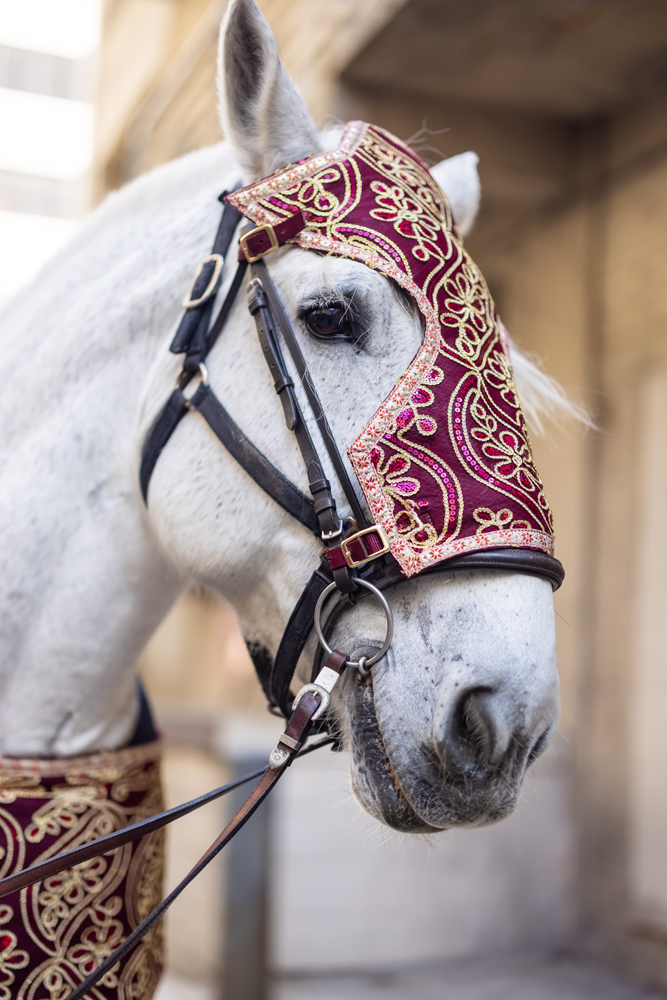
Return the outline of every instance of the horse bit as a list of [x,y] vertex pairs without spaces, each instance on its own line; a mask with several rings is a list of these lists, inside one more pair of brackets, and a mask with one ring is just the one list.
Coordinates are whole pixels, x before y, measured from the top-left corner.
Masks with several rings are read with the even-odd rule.
[[[329,744],[338,749],[339,739],[328,713],[331,692],[346,667],[356,668],[363,679],[388,650],[393,638],[393,616],[383,591],[407,580],[392,554],[386,534],[380,526],[369,523],[341,457],[293,329],[263,259],[307,226],[301,211],[279,224],[253,227],[240,235],[237,268],[215,320],[211,325],[214,304],[221,281],[223,265],[242,216],[231,204],[225,203],[212,251],[199,265],[183,303],[184,313],[169,349],[185,357],[175,387],[149,433],[143,449],[139,477],[144,502],[156,461],[183,417],[193,410],[201,415],[229,453],[266,494],[319,539],[324,547],[321,559],[295,605],[273,661],[265,649],[250,651],[271,710],[289,720],[264,770],[258,770],[202,796],[0,880],[0,896],[17,891],[44,878],[140,838],[255,778],[261,779],[232,820],[183,880],[73,992],[68,1000],[80,1000],[135,945],[175,899],[247,821],[295,758]],[[294,434],[306,468],[311,500],[306,496],[250,442],[218,399],[209,383],[206,359],[222,332],[249,266],[248,309],[254,318],[261,348],[283,409],[286,425]],[[372,655],[353,661],[329,645],[329,635],[342,612],[370,594],[380,601],[387,621],[384,642]],[[544,552],[524,549],[488,549],[454,557],[419,574],[467,569],[497,569],[523,572],[548,579],[555,591],[565,577],[561,562]],[[300,406],[281,346],[281,337],[291,357],[313,417],[353,517],[343,521]],[[319,641],[311,679],[293,699],[289,689],[300,657],[313,628]],[[303,749],[307,735],[334,728],[334,733]],[[338,603],[323,623],[324,605],[336,593]],[[197,389],[186,396],[185,391],[197,379]]]

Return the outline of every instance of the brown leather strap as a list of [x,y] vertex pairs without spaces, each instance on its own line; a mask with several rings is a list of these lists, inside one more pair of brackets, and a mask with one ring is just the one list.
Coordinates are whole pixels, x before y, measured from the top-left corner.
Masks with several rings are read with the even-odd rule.
[[[288,742],[280,744],[282,751],[286,750],[280,767],[270,767],[265,770],[256,786],[241,807],[205,853],[176,887],[128,936],[116,950],[110,955],[73,991],[68,996],[68,1000],[82,1000],[116,963],[128,954],[187,886],[217,855],[250,818],[295,758],[302,741],[306,738],[313,716],[319,707],[320,700],[316,693],[308,692],[303,695],[289,720],[281,740],[286,737]],[[340,672],[345,662],[345,656],[335,650],[327,662],[336,672]]]
[[[198,797],[96,839],[79,847],[40,862],[0,880],[0,898],[40,881],[49,876],[101,855],[106,854],[153,832],[219,798],[240,786],[261,776],[264,772],[263,767]],[[304,756],[335,741],[329,737],[300,750],[296,756]]]

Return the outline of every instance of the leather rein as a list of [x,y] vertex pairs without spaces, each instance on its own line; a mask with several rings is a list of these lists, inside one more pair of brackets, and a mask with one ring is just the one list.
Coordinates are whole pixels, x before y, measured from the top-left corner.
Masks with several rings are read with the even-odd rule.
[[[295,758],[338,741],[335,734],[303,748],[308,735],[333,726],[326,714],[331,692],[346,667],[356,667],[363,676],[390,646],[393,627],[392,612],[382,592],[407,580],[391,553],[384,531],[368,521],[334,439],[296,337],[263,258],[306,227],[302,212],[277,225],[255,227],[240,236],[237,268],[213,324],[211,319],[225,260],[242,216],[226,202],[211,253],[200,263],[183,304],[185,310],[169,350],[185,356],[177,383],[148,435],[143,449],[139,478],[144,502],[156,461],[179,423],[191,411],[198,411],[232,457],[268,496],[318,538],[324,546],[322,557],[294,607],[275,656],[254,656],[255,666],[272,711],[287,718],[286,726],[269,758],[268,766],[190,801],[0,880],[0,897],[145,836],[251,780],[259,779],[246,801],[183,880],[69,996],[69,1000],[81,1000],[117,962],[129,953],[184,889],[210,863],[253,814]],[[281,403],[286,425],[294,434],[306,468],[310,497],[304,494],[254,446],[238,426],[210,387],[205,361],[222,332],[249,268],[248,307],[255,320],[259,341]],[[371,594],[381,601],[387,620],[387,634],[380,650],[355,662],[328,645],[328,637],[343,611]],[[524,549],[482,550],[447,560],[424,573],[479,569],[522,572],[548,579],[555,591],[565,578],[561,562],[545,553]],[[285,344],[352,517],[343,521],[301,408],[280,341]],[[312,678],[293,699],[290,688],[299,658],[314,627],[319,641]],[[334,593],[338,600],[325,622],[321,621],[325,602]]]

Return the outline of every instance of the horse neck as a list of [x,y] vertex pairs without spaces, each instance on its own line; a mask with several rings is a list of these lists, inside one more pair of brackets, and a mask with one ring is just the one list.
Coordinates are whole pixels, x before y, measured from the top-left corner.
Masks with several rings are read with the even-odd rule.
[[147,372],[178,319],[178,302],[198,259],[208,251],[218,216],[215,196],[224,182],[225,156],[214,149],[140,181],[102,207],[71,246],[5,312],[0,330],[4,390],[0,411],[0,458],[3,468],[0,513],[6,526],[0,580],[0,683],[0,748],[3,753],[58,756],[123,745],[130,738],[138,710],[133,666],[145,642],[183,586],[165,560],[150,531],[137,486],[138,450],[136,439],[139,405]]

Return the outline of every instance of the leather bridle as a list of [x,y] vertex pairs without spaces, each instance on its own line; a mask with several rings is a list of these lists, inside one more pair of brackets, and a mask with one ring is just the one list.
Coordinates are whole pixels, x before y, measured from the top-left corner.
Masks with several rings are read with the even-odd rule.
[[[69,996],[69,1000],[82,999],[109,970],[132,949],[183,890],[243,826],[296,757],[337,741],[334,734],[303,749],[304,740],[315,731],[328,729],[333,722],[326,714],[330,694],[345,667],[357,667],[363,676],[391,644],[392,614],[383,592],[408,580],[391,553],[383,529],[370,523],[350,479],[296,337],[263,259],[306,226],[301,212],[278,225],[254,227],[240,236],[238,266],[214,322],[210,323],[225,261],[242,215],[226,202],[211,254],[200,263],[183,305],[185,310],[169,350],[184,357],[177,383],[147,436],[142,455],[139,479],[144,502],[157,460],[181,420],[192,411],[201,415],[232,457],[270,498],[317,537],[324,547],[321,558],[294,607],[275,656],[254,656],[255,666],[271,709],[289,720],[266,767],[196,799],[0,880],[0,897],[153,832],[248,781],[259,777],[257,785],[225,829],[183,880]],[[306,468],[310,498],[304,494],[256,448],[231,417],[209,384],[206,360],[224,327],[249,268],[248,307],[254,318],[261,348],[282,406],[286,425],[294,434]],[[328,637],[343,612],[371,593],[381,600],[387,616],[387,636],[379,651],[352,664],[345,654],[329,647]],[[556,591],[565,576],[561,562],[537,549],[483,549],[452,558],[419,574],[482,569],[521,572],[546,578]],[[333,492],[304,417],[281,346],[286,347],[352,516],[346,523],[339,516]],[[299,658],[314,627],[319,639],[311,683],[304,685],[294,700],[290,689]],[[321,616],[327,596],[336,593],[337,601],[324,624]]]
[[[383,529],[370,523],[349,476],[294,331],[264,259],[307,225],[300,211],[279,225],[254,227],[240,236],[238,267],[213,325],[208,329],[223,265],[242,215],[226,202],[211,254],[201,262],[184,303],[185,312],[169,350],[185,357],[176,386],[148,435],[143,452],[140,473],[141,492],[147,502],[148,487],[156,462],[180,420],[190,411],[198,411],[228,451],[267,495],[317,537],[324,547],[320,564],[316,567],[294,607],[273,661],[267,656],[254,656],[255,667],[271,708],[288,718],[292,709],[290,688],[298,660],[312,631],[317,603],[324,590],[333,583],[340,598],[328,621],[332,624],[346,607],[371,594],[405,582],[407,578],[391,554]],[[249,441],[219,400],[208,382],[206,360],[221,333],[249,269],[248,307],[255,320],[260,345],[282,407],[287,428],[294,434],[305,465],[311,497],[307,497]],[[501,569],[545,576],[556,590],[565,576],[561,562],[549,555],[535,550],[505,548],[472,552],[436,565],[424,573],[445,572],[462,569]],[[352,521],[344,524],[338,513],[331,486],[304,418],[281,346],[286,347],[334,471],[352,514]],[[184,391],[195,378],[200,379],[196,391],[188,398]],[[321,659],[321,646],[314,665],[315,675]]]

